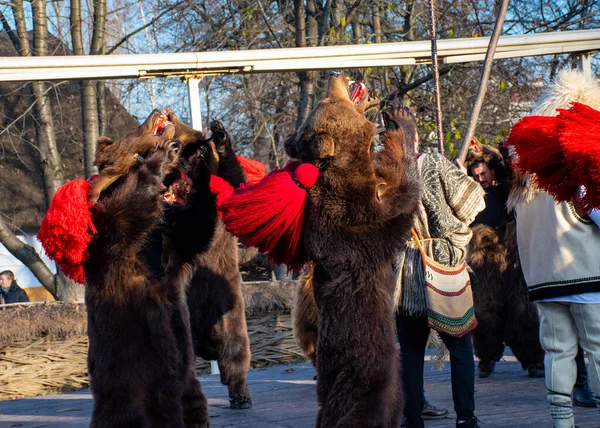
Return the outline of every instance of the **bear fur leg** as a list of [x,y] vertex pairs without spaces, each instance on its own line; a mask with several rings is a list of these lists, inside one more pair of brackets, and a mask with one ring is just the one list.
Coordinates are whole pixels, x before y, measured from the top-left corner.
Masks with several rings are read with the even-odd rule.
[[305,271],[300,278],[296,292],[296,297],[292,311],[293,329],[295,340],[311,363],[316,367],[318,331],[318,312],[314,298],[312,281],[313,273],[312,266],[307,266]]
[[[190,318],[195,354],[206,360],[217,360],[221,374],[221,382],[228,387],[230,406],[236,409],[250,408],[252,404],[246,378],[251,359],[250,346],[245,315],[245,306],[241,286],[241,277],[237,269],[226,269],[227,266],[237,266],[237,240],[226,232],[219,219],[215,236],[208,252],[199,257],[199,266],[189,285],[187,292],[187,300],[190,312]],[[218,250],[219,257],[214,257]]]
[[497,231],[487,226],[479,225],[473,227],[473,237],[469,245],[469,263],[474,273],[472,280],[476,318],[479,324],[473,333],[473,345],[475,354],[480,360],[480,376],[485,377],[490,374],[494,364],[502,357],[505,345],[510,346],[513,353],[525,370],[543,365],[544,353],[539,341],[539,316],[534,304],[530,301],[519,261],[514,222],[508,222]]

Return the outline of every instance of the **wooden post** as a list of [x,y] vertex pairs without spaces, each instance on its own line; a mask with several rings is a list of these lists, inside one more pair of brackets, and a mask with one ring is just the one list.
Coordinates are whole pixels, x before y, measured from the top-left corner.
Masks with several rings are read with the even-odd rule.
[[457,158],[461,164],[464,164],[470,143],[473,137],[478,119],[487,89],[489,77],[496,48],[502,29],[508,6],[509,0],[502,0],[502,2],[495,25],[492,36],[489,43],[485,59],[482,69],[480,84],[467,129],[464,136],[459,154]]

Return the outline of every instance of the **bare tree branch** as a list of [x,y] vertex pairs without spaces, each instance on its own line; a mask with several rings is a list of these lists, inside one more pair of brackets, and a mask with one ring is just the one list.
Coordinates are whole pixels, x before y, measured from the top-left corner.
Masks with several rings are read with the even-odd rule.
[[18,53],[21,49],[21,46],[18,37],[15,33],[15,32],[10,26],[5,16],[0,9],[0,23],[2,24],[2,28],[5,30]]
[[14,234],[0,214],[0,242],[8,251],[25,265],[48,291],[57,299],[56,288],[54,280],[54,275],[37,253],[34,248],[24,243]]
[[150,21],[141,27],[138,28],[124,36],[112,47],[106,52],[106,55],[109,55],[130,39],[132,37],[138,33],[153,25],[165,15],[174,9],[181,5],[185,3],[184,1],[180,1],[175,4],[164,10]]
[[257,0],[258,3],[262,14],[263,19],[270,33],[276,42],[279,48],[282,48],[282,46],[274,32],[267,17],[263,6],[261,1]]

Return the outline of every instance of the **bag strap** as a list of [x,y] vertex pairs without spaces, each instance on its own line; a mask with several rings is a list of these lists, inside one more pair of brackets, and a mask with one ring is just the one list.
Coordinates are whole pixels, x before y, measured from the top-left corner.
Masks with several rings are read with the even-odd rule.
[[422,257],[422,260],[425,265],[426,262],[426,256],[416,231],[415,228],[411,228],[411,232],[417,246]]

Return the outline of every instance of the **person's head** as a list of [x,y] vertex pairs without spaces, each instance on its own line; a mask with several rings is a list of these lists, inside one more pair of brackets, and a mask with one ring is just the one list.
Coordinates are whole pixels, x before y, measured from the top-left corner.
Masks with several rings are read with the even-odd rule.
[[0,272],[0,286],[3,288],[9,288],[14,280],[14,276],[13,272],[9,270],[5,270],[5,271]]
[[412,140],[414,144],[414,148],[415,152],[419,152],[419,136],[417,124],[415,117],[413,113],[413,110],[406,107],[402,109],[403,116],[405,119],[402,124],[402,129],[405,135],[408,139]]
[[470,174],[473,178],[476,181],[485,189],[496,185],[496,180],[494,171],[490,168],[486,162],[482,160],[478,160],[473,163],[470,167]]

